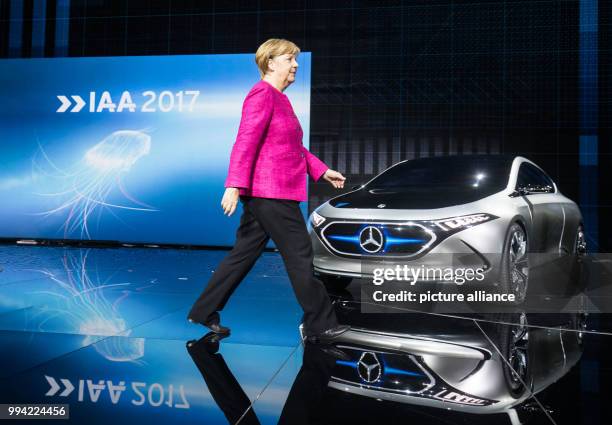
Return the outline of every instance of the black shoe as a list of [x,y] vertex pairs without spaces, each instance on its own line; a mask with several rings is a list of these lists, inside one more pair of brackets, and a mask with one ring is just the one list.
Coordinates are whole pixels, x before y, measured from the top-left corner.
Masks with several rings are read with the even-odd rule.
[[328,329],[318,334],[311,335],[306,337],[306,341],[313,343],[327,342],[332,340],[336,338],[350,329],[350,325],[338,325],[338,326]]
[[221,334],[226,335],[230,334],[230,328],[224,326],[220,324],[220,319],[219,315],[216,311],[215,313],[211,314],[205,322],[201,322],[197,321],[190,317],[188,319],[190,323],[197,323],[202,325],[208,328],[213,332],[217,334]]
[[186,343],[188,349],[194,349],[195,346],[202,346],[209,354],[213,354],[217,353],[219,349],[220,341],[229,336],[225,334],[219,334],[212,332],[210,332],[198,340],[191,340]]

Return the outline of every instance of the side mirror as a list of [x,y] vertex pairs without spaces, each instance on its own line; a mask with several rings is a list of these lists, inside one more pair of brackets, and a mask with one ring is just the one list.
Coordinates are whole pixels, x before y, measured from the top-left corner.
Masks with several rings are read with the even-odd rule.
[[524,187],[518,187],[508,196],[512,197],[516,197],[529,195],[529,191]]
[[510,194],[511,197],[526,196],[531,194],[552,193],[554,192],[554,187],[547,185],[543,186],[539,185],[533,185],[535,186],[527,185],[529,186],[518,187],[515,191]]
[[555,188],[549,185],[538,185],[536,186],[531,186],[528,188],[530,193],[553,193]]

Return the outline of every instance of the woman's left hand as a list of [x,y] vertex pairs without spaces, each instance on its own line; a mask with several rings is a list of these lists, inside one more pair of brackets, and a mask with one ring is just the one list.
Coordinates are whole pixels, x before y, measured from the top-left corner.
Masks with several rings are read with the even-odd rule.
[[332,184],[335,188],[339,189],[344,188],[344,183],[346,179],[342,174],[337,171],[331,169],[327,169],[323,176],[324,179]]

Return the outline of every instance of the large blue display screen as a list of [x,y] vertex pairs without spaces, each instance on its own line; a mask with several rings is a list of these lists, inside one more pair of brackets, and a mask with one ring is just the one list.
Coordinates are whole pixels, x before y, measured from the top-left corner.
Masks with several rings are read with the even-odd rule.
[[[205,245],[232,245],[241,210],[229,218],[223,214],[220,204],[228,168],[230,152],[236,136],[244,97],[259,78],[253,54],[164,56],[15,59],[0,61],[0,214],[0,237],[105,240],[141,243],[167,243]],[[310,53],[301,53],[297,81],[286,90],[304,130],[304,145],[308,148],[310,96]]]

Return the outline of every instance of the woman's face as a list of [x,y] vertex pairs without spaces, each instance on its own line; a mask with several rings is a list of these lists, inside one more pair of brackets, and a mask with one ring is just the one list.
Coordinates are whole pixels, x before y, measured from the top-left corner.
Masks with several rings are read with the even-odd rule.
[[292,54],[285,54],[277,56],[270,59],[269,65],[269,69],[272,70],[276,78],[288,85],[294,82],[298,66],[299,66],[296,60],[296,55]]

